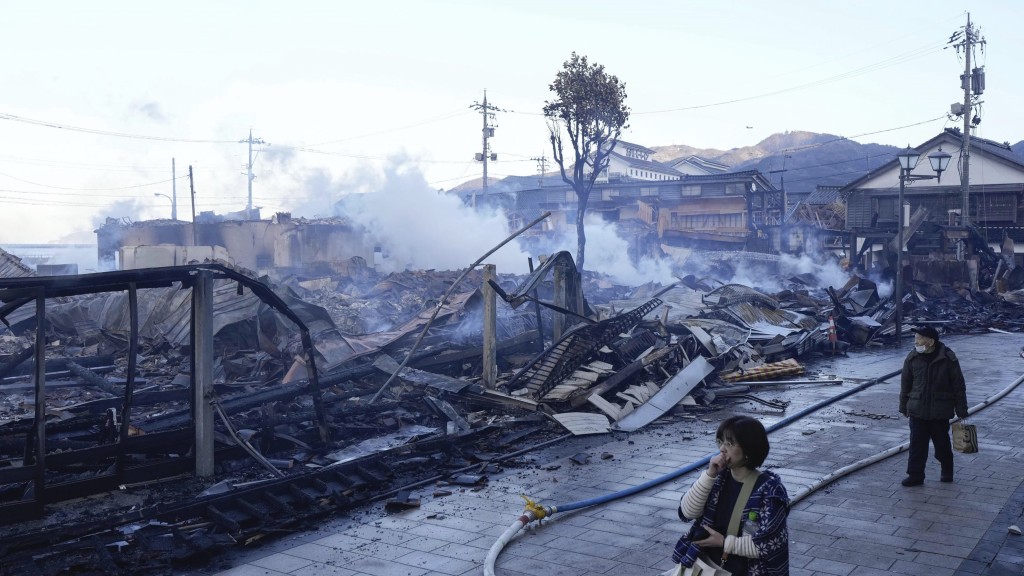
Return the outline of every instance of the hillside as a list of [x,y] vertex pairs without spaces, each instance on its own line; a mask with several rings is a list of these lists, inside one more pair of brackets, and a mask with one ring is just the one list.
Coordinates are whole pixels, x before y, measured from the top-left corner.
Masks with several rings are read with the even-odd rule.
[[795,194],[811,193],[819,185],[843,185],[893,159],[899,148],[892,146],[876,144],[863,144],[834,135],[800,131],[775,134],[752,146],[723,151],[714,149],[701,149],[685,146],[654,146],[656,160],[667,162],[683,157],[695,155],[729,165],[730,171],[759,170],[777,186],[781,187],[784,179],[787,192]]
[[[668,162],[694,155],[728,165],[731,171],[758,170],[780,188],[784,184],[788,193],[796,195],[810,194],[818,186],[842,186],[894,159],[901,147],[870,143],[865,145],[836,135],[801,131],[774,134],[754,145],[727,150],[703,149],[685,145],[649,146],[655,151],[654,160]],[[488,186],[494,191],[508,192],[537,186],[538,176],[511,176],[496,182],[492,179]],[[1013,155],[1024,164],[1024,140],[1011,146]],[[459,185],[456,190],[480,189],[483,179],[478,178]],[[561,180],[556,172],[545,177],[547,186]]]

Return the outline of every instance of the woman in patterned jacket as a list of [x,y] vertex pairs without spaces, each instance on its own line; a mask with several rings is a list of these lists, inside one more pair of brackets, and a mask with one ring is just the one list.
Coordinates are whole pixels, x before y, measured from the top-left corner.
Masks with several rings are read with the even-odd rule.
[[[687,534],[680,538],[673,554],[673,560],[688,568],[699,553],[735,576],[772,576],[789,575],[789,559],[787,520],[789,497],[778,475],[772,472],[757,470],[768,455],[770,447],[765,429],[759,421],[747,416],[734,416],[721,423],[715,436],[720,452],[711,459],[709,465],[681,499],[678,512],[681,520],[695,520]],[[732,532],[728,531],[741,492],[749,482],[746,491],[750,494],[743,506],[738,524]]]

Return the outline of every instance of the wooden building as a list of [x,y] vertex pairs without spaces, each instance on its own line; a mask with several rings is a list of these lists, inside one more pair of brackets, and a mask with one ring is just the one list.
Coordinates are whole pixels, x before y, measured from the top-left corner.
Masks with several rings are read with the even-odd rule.
[[[639,221],[649,227],[663,244],[724,249],[748,249],[766,251],[771,247],[773,235],[769,230],[778,228],[782,215],[782,194],[757,170],[709,175],[682,175],[678,180],[640,181],[627,178],[595,183],[588,204],[588,213],[600,215],[607,222]],[[544,229],[533,234],[551,231],[574,232],[577,207],[577,199],[573,190],[562,182],[553,185],[516,191],[511,203],[513,223],[526,223],[545,211],[553,212]]]
[[[979,250],[997,249],[1007,235],[1019,244],[1024,240],[1024,165],[1013,156],[1008,145],[971,137],[969,149],[969,222],[976,230],[963,228],[960,214],[963,204],[960,173],[962,163],[960,151],[963,143],[962,133],[956,129],[947,129],[914,149],[920,153],[920,160],[911,175],[934,176],[928,156],[942,151],[953,156],[941,179],[906,181],[904,188],[905,222],[904,234],[906,249],[912,259],[949,259],[954,255],[971,254]],[[891,161],[844,186],[839,192],[846,205],[846,228],[862,259],[858,264],[869,268],[878,258],[897,233],[900,165],[894,156]]]

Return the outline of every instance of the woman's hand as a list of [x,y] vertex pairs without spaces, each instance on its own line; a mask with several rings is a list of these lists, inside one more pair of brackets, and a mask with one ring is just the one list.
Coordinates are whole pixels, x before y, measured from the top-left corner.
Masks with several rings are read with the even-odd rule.
[[694,541],[693,543],[701,547],[724,548],[724,536],[715,530],[710,526],[702,526],[708,532],[709,536],[701,540]]
[[708,470],[709,477],[716,477],[720,472],[726,468],[727,464],[725,455],[720,452],[710,459]]

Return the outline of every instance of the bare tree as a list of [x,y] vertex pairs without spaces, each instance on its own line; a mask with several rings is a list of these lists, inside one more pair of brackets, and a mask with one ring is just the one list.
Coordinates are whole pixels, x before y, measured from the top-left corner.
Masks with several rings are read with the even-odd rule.
[[[546,102],[543,110],[547,119],[554,160],[559,166],[562,179],[573,188],[578,201],[576,223],[578,241],[576,263],[578,270],[583,271],[586,241],[584,218],[591,191],[596,180],[608,166],[611,153],[623,129],[628,128],[629,108],[625,104],[626,95],[625,86],[617,77],[606,72],[603,65],[589,63],[587,57],[573,52],[549,86],[557,99]],[[569,158],[571,177],[567,172],[564,145],[565,140],[571,145],[573,156]],[[563,141],[563,128],[566,137]]]

